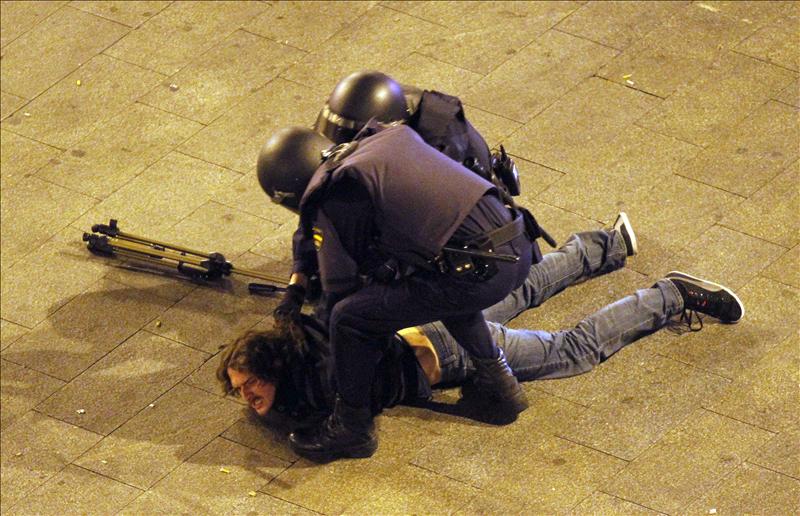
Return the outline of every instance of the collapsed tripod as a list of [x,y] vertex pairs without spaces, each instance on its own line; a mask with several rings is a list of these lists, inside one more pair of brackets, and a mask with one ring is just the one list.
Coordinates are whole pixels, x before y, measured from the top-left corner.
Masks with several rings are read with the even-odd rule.
[[249,292],[255,294],[267,294],[285,290],[286,281],[275,276],[251,270],[236,267],[220,253],[207,253],[122,232],[117,225],[117,220],[111,219],[108,225],[98,224],[91,226],[92,233],[83,233],[83,239],[92,253],[103,256],[115,256],[128,257],[143,261],[162,265],[175,266],[178,272],[193,279],[214,280],[232,274],[236,274],[264,280],[281,285],[254,283],[248,283]]

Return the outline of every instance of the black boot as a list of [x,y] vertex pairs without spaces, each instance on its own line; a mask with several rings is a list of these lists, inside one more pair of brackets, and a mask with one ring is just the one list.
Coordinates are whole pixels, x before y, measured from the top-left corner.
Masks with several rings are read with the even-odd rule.
[[462,386],[462,400],[473,407],[476,418],[489,423],[501,425],[510,423],[516,420],[518,414],[528,408],[528,403],[525,395],[507,363],[503,350],[499,348],[499,357],[494,359],[472,359],[476,369],[475,375]]
[[376,450],[378,443],[373,421],[373,417],[370,407],[353,407],[345,403],[341,398],[337,396],[334,411],[330,416],[315,427],[293,431],[290,435],[289,440],[292,450],[299,455],[315,462],[325,463],[341,458],[364,458],[372,456]]

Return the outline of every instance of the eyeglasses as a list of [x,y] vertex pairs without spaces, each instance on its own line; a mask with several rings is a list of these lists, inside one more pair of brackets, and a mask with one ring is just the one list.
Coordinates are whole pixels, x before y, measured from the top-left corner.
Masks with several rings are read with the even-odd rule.
[[241,399],[242,395],[243,389],[252,387],[258,382],[258,378],[252,375],[243,383],[237,387],[232,386],[228,394]]

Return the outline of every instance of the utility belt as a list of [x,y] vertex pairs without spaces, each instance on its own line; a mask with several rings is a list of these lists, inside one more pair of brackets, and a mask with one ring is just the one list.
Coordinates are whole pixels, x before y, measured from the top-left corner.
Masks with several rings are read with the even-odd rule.
[[515,218],[510,222],[496,229],[461,242],[449,242],[431,262],[440,273],[476,281],[486,281],[495,275],[498,271],[496,261],[502,261],[512,263],[519,261],[519,257],[512,254],[498,254],[495,250],[526,232],[525,220],[519,213],[515,213]]

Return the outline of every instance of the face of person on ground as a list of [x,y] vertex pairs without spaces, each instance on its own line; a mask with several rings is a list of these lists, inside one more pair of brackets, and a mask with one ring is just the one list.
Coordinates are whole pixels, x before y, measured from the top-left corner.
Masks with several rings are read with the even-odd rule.
[[243,372],[228,368],[227,370],[231,383],[232,388],[238,396],[245,400],[248,404],[259,416],[263,417],[268,413],[272,406],[275,398],[276,388],[274,384],[260,379],[251,373]]

